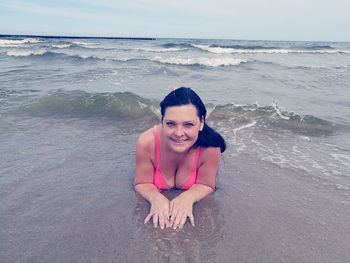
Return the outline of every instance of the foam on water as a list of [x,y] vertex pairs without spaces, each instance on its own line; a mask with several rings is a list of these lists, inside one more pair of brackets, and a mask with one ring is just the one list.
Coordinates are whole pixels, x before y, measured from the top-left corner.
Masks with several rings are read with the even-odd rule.
[[[217,67],[234,66],[242,64],[248,61],[243,59],[229,58],[207,58],[203,57],[197,58],[189,58],[167,57],[161,57],[159,56],[147,58],[129,57],[124,58],[115,56],[111,56],[108,54],[99,55],[87,54],[81,54],[77,53],[69,54],[64,53],[55,51],[51,51],[43,49],[38,50],[11,50],[6,52],[6,56],[19,57],[27,57],[31,56],[42,57],[47,57],[52,58],[52,56],[63,56],[69,59],[79,59],[86,60],[90,59],[97,60],[109,61],[122,62],[145,61],[150,61],[159,63],[164,64],[168,64],[184,66],[196,66]],[[61,45],[59,46],[54,46],[57,48],[63,49],[67,46]]]
[[50,45],[54,48],[57,48],[62,49],[71,47],[73,45],[70,43],[60,43],[58,44],[54,44]]
[[79,46],[81,46],[87,48],[95,48],[99,46],[99,43],[91,42],[75,41],[71,42]]
[[41,49],[37,50],[11,50],[6,52],[6,53],[8,56],[17,57],[22,57],[35,56],[39,56],[47,54],[49,51],[44,49]]
[[186,48],[175,48],[177,47],[170,48],[172,47],[168,48],[148,48],[144,47],[146,48],[137,48],[136,50],[148,52],[162,53],[165,52],[173,52],[184,51],[188,49]]
[[34,44],[38,43],[43,42],[41,39],[33,38],[26,38],[24,39],[0,39],[0,47],[15,47],[20,46],[26,44]]
[[247,60],[235,58],[206,58],[204,57],[190,58],[168,57],[162,57],[158,56],[153,58],[150,60],[165,64],[171,64],[189,66],[195,66],[195,65],[212,67],[233,66],[248,62],[247,61]]
[[242,54],[260,54],[258,53],[265,54],[304,54],[302,53],[309,54],[336,54],[341,53],[350,54],[350,50],[331,49],[327,50],[323,49],[320,50],[304,49],[269,48],[255,48],[253,47],[249,49],[247,48],[243,48],[222,47],[207,45],[199,45],[193,44],[192,46],[201,50],[203,50],[211,53],[220,54],[231,54],[235,53]]

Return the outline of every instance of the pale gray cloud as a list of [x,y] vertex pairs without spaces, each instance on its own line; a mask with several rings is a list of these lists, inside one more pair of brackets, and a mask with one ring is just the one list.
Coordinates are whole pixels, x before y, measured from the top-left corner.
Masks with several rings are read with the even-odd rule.
[[[85,33],[91,27],[91,35],[101,34],[116,35],[129,33],[133,35],[146,35],[160,37],[246,38],[263,39],[316,40],[350,40],[348,29],[350,25],[350,17],[347,12],[350,8],[350,1],[346,0],[248,0],[241,1],[229,0],[195,0],[191,1],[185,0],[168,1],[160,0],[132,0],[128,1],[112,0],[77,0],[71,1],[67,0],[35,1],[10,1],[0,0],[0,17],[6,17],[6,27],[0,23],[0,31],[11,30],[11,26],[16,29],[22,26],[16,20],[16,14],[21,18],[17,20],[27,19],[23,25],[24,29],[27,23],[38,29],[42,26],[34,21],[42,19],[42,24],[49,23],[52,18],[63,20],[56,32],[67,32],[66,28],[78,34],[83,29]],[[68,23],[67,20],[74,21],[80,20],[82,24]],[[8,16],[6,11],[11,11],[15,16]],[[19,14],[27,14],[26,18]]]

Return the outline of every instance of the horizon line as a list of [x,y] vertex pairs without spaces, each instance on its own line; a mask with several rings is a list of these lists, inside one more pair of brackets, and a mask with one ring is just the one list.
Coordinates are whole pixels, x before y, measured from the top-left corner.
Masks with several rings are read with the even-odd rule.
[[340,43],[350,43],[350,41],[340,40],[286,40],[278,39],[280,40],[274,39],[249,39],[241,38],[243,39],[235,38],[201,38],[179,37],[123,37],[101,36],[87,36],[65,35],[51,35],[29,34],[1,34],[0,32],[0,37],[25,37],[42,38],[46,38],[51,39],[49,38],[76,39],[99,39],[134,40],[142,40],[151,41],[159,39],[192,39],[215,40],[227,40],[250,41],[260,41],[283,42],[319,42]]
[[77,39],[114,39],[137,40],[156,40],[156,38],[146,37],[113,37],[93,36],[72,36],[64,35],[66,36],[52,35],[46,35],[28,34],[0,34],[0,37],[24,37],[43,38],[62,38],[66,39],[70,38]]

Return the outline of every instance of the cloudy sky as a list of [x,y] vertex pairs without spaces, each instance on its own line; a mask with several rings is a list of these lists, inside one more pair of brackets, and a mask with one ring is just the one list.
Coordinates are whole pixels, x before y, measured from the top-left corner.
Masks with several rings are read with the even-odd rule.
[[293,40],[350,41],[350,0],[189,0],[70,0],[26,0],[0,0],[0,34],[32,34],[55,35],[104,36],[146,37],[211,38],[240,39]]

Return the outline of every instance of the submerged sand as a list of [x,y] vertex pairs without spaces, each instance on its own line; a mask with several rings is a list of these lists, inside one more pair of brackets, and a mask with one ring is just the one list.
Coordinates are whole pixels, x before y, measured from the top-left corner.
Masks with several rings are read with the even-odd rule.
[[[22,120],[17,123],[18,130],[1,137],[0,218],[0,262],[260,262],[350,262],[349,198],[347,189],[338,189],[326,184],[321,184],[299,171],[279,166],[257,158],[252,154],[238,154],[232,143],[224,154],[219,174],[217,191],[194,206],[195,228],[188,224],[180,230],[154,228],[151,224],[144,225],[143,221],[149,210],[149,204],[135,193],[132,188],[134,159],[134,146],[138,133],[148,124],[123,126],[110,122],[103,123],[89,120],[34,118],[30,120]],[[177,196],[178,190],[165,193],[170,198]]]

